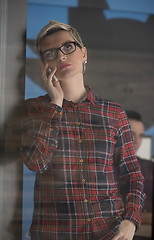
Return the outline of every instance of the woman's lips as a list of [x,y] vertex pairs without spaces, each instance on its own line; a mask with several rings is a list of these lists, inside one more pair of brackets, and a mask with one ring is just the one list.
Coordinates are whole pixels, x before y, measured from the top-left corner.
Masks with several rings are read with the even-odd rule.
[[60,70],[64,69],[70,66],[72,64],[64,63],[66,64],[62,64],[60,67]]

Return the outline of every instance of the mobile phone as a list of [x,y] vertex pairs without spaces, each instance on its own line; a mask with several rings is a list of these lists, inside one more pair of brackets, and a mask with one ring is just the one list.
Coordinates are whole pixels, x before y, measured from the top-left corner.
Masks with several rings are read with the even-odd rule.
[[53,74],[52,80],[54,81],[58,81],[57,77],[54,75]]

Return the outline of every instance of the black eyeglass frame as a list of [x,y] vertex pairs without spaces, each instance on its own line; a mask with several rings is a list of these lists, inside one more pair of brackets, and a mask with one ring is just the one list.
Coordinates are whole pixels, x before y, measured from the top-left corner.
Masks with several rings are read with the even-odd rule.
[[[45,50],[47,51],[41,52],[40,53],[41,59],[44,60],[45,60],[45,57],[42,56],[47,52],[50,52],[51,50],[56,52],[56,57],[55,57],[49,61],[55,60],[58,55],[58,51],[61,51],[64,55],[68,55],[74,52],[75,50],[76,52],[76,46],[79,46],[77,47],[82,48],[80,44],[75,41],[70,41],[68,42],[67,42],[62,45],[58,48],[53,48]],[[71,52],[67,53],[63,52],[61,48],[70,43],[73,43],[75,47],[75,49]]]

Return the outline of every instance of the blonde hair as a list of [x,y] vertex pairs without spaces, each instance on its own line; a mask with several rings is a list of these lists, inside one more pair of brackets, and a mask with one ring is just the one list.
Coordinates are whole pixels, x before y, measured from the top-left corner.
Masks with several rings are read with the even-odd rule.
[[36,47],[38,52],[40,53],[40,46],[41,40],[42,40],[46,37],[56,32],[61,31],[66,31],[70,33],[73,38],[78,44],[81,48],[85,46],[84,45],[79,34],[76,29],[71,26],[67,24],[64,24],[64,23],[53,20],[51,20],[48,24],[43,27],[39,33],[36,39]]

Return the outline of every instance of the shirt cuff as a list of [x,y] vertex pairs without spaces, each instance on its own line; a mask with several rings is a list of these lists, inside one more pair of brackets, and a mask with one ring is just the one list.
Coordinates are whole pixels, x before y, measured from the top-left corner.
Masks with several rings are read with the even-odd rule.
[[129,209],[129,210],[124,217],[124,220],[128,220],[134,223],[136,227],[136,230],[140,227],[141,223],[141,213],[133,209]]

